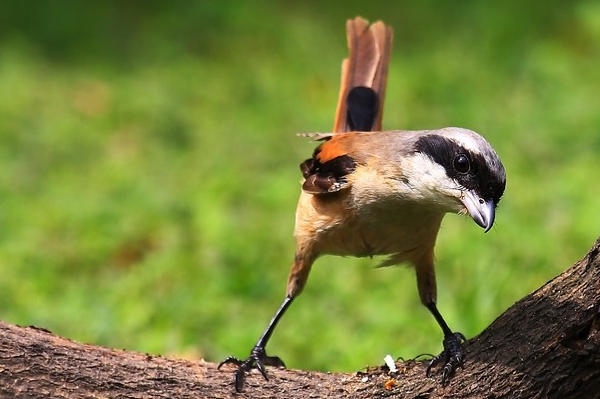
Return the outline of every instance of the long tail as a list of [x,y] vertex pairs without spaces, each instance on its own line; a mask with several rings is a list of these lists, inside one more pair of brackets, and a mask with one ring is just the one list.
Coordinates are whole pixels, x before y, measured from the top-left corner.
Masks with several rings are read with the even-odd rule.
[[368,21],[360,17],[348,21],[346,25],[349,55],[342,63],[342,73],[341,84],[333,132],[364,131],[382,131],[382,118],[388,70],[392,44],[393,32],[392,28],[379,21],[369,25]]

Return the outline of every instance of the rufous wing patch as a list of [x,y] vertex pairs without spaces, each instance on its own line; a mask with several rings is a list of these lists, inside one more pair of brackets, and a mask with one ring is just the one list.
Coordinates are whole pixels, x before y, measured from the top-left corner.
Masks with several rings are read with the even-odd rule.
[[313,157],[304,161],[300,166],[300,168],[305,179],[302,187],[305,192],[312,194],[322,194],[340,191],[349,185],[346,176],[355,170],[356,166],[356,162],[349,156],[341,144],[344,140],[334,140],[338,137],[333,137],[335,138],[322,144],[314,150]]

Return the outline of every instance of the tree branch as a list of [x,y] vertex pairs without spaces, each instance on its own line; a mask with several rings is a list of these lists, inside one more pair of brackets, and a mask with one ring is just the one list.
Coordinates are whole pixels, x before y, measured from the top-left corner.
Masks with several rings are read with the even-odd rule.
[[513,305],[478,336],[465,343],[467,359],[464,370],[460,370],[447,386],[441,386],[438,378],[425,378],[425,361],[397,362],[398,372],[392,375],[384,366],[357,373],[334,374],[291,370],[269,369],[270,381],[264,381],[259,374],[247,379],[244,394],[234,394],[231,369],[216,371],[216,364],[171,359],[77,343],[54,335],[46,330],[34,327],[17,327],[0,322],[0,396],[16,398],[220,398],[239,397],[270,398],[345,397],[362,398],[383,397],[406,398],[542,398],[596,398],[600,390],[600,238],[582,260],[542,287]]

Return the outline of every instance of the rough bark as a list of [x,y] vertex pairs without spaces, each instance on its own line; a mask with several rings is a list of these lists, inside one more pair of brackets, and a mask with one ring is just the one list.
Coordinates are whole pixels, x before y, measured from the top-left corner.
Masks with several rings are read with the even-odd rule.
[[18,398],[227,398],[231,397],[276,398],[344,397],[361,398],[383,397],[406,398],[600,398],[600,238],[582,260],[548,283],[512,306],[479,335],[465,343],[467,361],[447,386],[439,385],[439,378],[425,378],[425,361],[397,362],[398,372],[392,375],[384,366],[357,373],[336,374],[291,370],[269,369],[270,381],[264,381],[260,375],[249,376],[243,394],[234,394],[231,369],[217,371],[214,363],[171,359],[77,343],[54,335],[46,330],[34,327],[20,327],[0,323],[0,397]]

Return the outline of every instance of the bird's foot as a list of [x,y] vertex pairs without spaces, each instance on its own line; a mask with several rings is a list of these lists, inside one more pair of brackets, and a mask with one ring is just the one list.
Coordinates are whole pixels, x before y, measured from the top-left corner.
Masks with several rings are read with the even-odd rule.
[[273,356],[267,356],[265,348],[260,346],[255,346],[247,359],[243,360],[230,356],[218,365],[217,369],[219,369],[226,364],[233,364],[237,366],[234,376],[234,382],[236,391],[241,393],[247,372],[254,368],[258,369],[264,378],[264,379],[268,381],[268,377],[266,371],[265,366],[281,367],[285,368],[285,364],[279,357]]
[[443,362],[442,377],[442,384],[446,385],[450,380],[455,371],[459,367],[463,368],[464,352],[462,344],[466,339],[462,333],[457,332],[445,337],[443,341],[443,346],[444,350],[437,356],[432,359],[427,367],[426,374],[429,378],[430,374],[431,368]]

